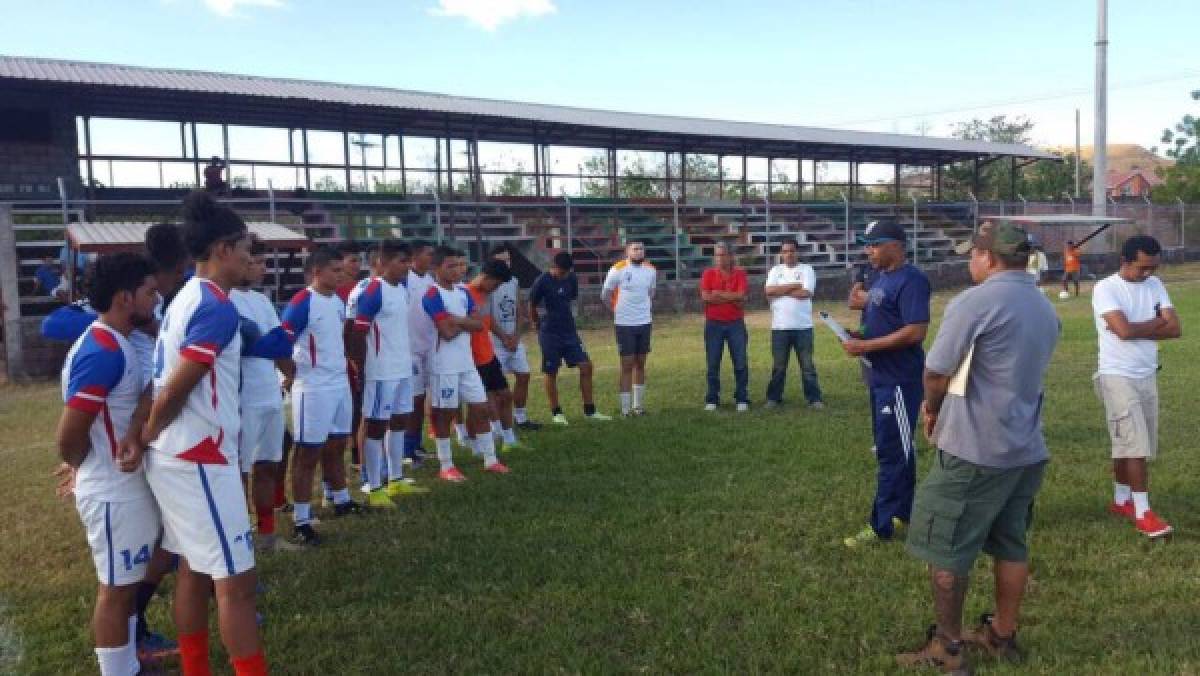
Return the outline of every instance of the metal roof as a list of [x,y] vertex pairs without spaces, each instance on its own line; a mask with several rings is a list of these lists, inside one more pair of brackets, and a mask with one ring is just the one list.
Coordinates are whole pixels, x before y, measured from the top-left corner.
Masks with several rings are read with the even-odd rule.
[[[139,249],[144,246],[145,232],[153,223],[131,222],[99,223],[84,222],[69,224],[67,231],[68,241],[81,252],[109,253]],[[284,226],[265,222],[247,223],[250,232],[258,237],[267,248],[284,249],[295,249],[308,247],[311,243],[308,238]]]
[[624,112],[466,97],[380,87],[174,69],[166,69],[37,58],[0,56],[0,82],[52,83],[64,86],[140,89],[150,92],[167,92],[293,101],[403,111],[419,111],[488,119],[505,119],[628,132],[851,148],[856,147],[941,154],[957,156],[1006,156],[1036,159],[1057,159],[1058,155],[1023,144],[1007,144],[932,137]]

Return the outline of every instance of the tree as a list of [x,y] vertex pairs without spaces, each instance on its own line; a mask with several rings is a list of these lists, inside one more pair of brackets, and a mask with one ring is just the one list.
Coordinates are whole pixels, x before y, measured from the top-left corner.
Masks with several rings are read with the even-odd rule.
[[[1023,170],[1018,181],[1018,192],[1030,199],[1052,201],[1061,199],[1064,193],[1074,194],[1075,182],[1074,171],[1075,153],[1069,153],[1063,157],[1062,162],[1038,161]],[[1092,167],[1086,160],[1080,160],[1081,195],[1090,195],[1092,182]]]
[[[1029,144],[1034,123],[1023,115],[1010,120],[1007,115],[998,115],[986,120],[977,118],[955,124],[952,133],[955,138],[1003,143]],[[995,200],[1015,198],[1010,192],[1012,169],[1008,162],[998,160],[987,163],[980,167],[979,189],[975,196],[981,200]],[[954,199],[965,199],[969,191],[973,191],[974,173],[974,163],[961,163],[948,166],[943,172],[943,189],[945,196]]]
[[[1200,201],[1200,117],[1190,114],[1185,114],[1179,123],[1172,129],[1164,129],[1161,142],[1170,146],[1164,151],[1167,156],[1176,160],[1175,166],[1157,169],[1157,173],[1164,180],[1164,184],[1156,188],[1153,193],[1154,200],[1162,202],[1173,202],[1180,199],[1186,202]],[[1190,93],[1193,100],[1200,101],[1200,89]]]

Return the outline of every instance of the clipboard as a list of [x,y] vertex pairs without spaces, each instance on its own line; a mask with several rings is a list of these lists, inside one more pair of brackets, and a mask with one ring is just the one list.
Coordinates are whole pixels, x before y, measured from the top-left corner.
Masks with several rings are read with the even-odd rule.
[[[819,316],[823,323],[833,332],[840,342],[844,343],[848,341],[851,337],[842,325],[825,311],[820,311]],[[865,356],[860,356],[859,361],[868,368],[872,367],[870,360]]]
[[966,355],[949,381],[947,390],[947,394],[951,394],[962,397],[966,397],[966,390],[975,347],[973,342]]

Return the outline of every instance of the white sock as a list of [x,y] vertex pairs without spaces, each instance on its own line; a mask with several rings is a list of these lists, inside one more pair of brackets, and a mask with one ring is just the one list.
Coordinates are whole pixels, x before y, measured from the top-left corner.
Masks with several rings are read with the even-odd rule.
[[367,437],[363,447],[363,459],[369,487],[373,490],[380,488],[382,483],[383,440]]
[[633,384],[632,389],[633,400],[632,403],[634,409],[642,409],[643,407],[645,396],[645,385]]
[[631,403],[632,395],[628,392],[620,392],[619,395],[621,414],[628,414],[631,409]]
[[131,676],[138,673],[138,664],[136,656],[136,648],[132,639],[125,645],[118,647],[94,648],[102,676]]
[[1150,508],[1149,503],[1148,492],[1131,492],[1134,505],[1136,518],[1141,519]]
[[479,454],[483,456],[485,467],[498,463],[493,436],[489,433],[481,433],[475,437],[476,446],[479,452]]
[[502,428],[502,436],[503,442],[507,445],[514,445],[518,443],[515,431],[511,428]]
[[454,465],[450,438],[436,438],[435,443],[436,451],[441,470],[445,471],[454,468]]
[[513,414],[514,422],[519,423],[525,423],[527,420],[527,414],[526,409],[522,407],[523,408],[513,408]]
[[335,505],[341,505],[350,502],[350,497],[349,490],[345,488],[333,491],[333,500]]
[[458,441],[460,445],[467,446],[470,438],[466,425],[463,423],[456,423],[455,426]]
[[128,641],[126,645],[128,660],[127,673],[133,675],[140,673],[141,669],[140,662],[137,657],[137,634],[138,618],[136,614],[130,616],[128,622]]
[[491,432],[494,438],[498,440],[503,440],[503,428],[502,423],[498,420],[491,420]]
[[1118,505],[1122,505],[1128,502],[1131,498],[1131,488],[1127,485],[1115,482],[1114,485],[1114,503]]
[[333,500],[333,494],[329,485],[326,480],[322,480],[321,483],[323,494],[326,500]]
[[389,480],[393,481],[403,479],[404,453],[404,434],[400,431],[393,431],[389,430],[385,438],[385,445],[388,463],[388,472]]
[[308,502],[297,502],[293,503],[293,521],[296,526],[307,524],[311,521],[311,504]]

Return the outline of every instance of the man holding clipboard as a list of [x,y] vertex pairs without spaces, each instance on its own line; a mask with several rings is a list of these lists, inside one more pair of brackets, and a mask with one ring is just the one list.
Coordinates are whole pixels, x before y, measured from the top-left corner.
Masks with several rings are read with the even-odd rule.
[[871,397],[873,430],[878,467],[876,491],[868,526],[843,541],[847,547],[857,548],[892,539],[897,528],[909,521],[915,484],[916,452],[914,431],[922,392],[921,380],[924,363],[922,344],[929,324],[930,282],[920,270],[907,262],[905,253],[906,233],[900,225],[891,221],[877,221],[870,224],[860,241],[865,244],[868,258],[879,274],[867,294],[863,320],[863,331],[841,342],[846,354],[867,359]]
[[[938,450],[930,471],[917,492],[907,542],[908,552],[927,563],[933,591],[936,623],[923,647],[895,656],[901,666],[940,667],[944,672],[968,672],[964,647],[970,643],[993,657],[1016,662],[1021,656],[1015,641],[1017,616],[1028,573],[1026,535],[1032,503],[1040,487],[1048,455],[1041,424],[1045,373],[1058,339],[1059,324],[1053,308],[1024,269],[1032,247],[1025,232],[1012,223],[985,222],[971,241],[959,246],[959,253],[970,252],[969,269],[976,286],[956,296],[947,306],[940,329],[924,365],[923,430]],[[981,551],[995,558],[996,615],[986,615],[976,630],[963,631],[961,619],[969,572]]]

